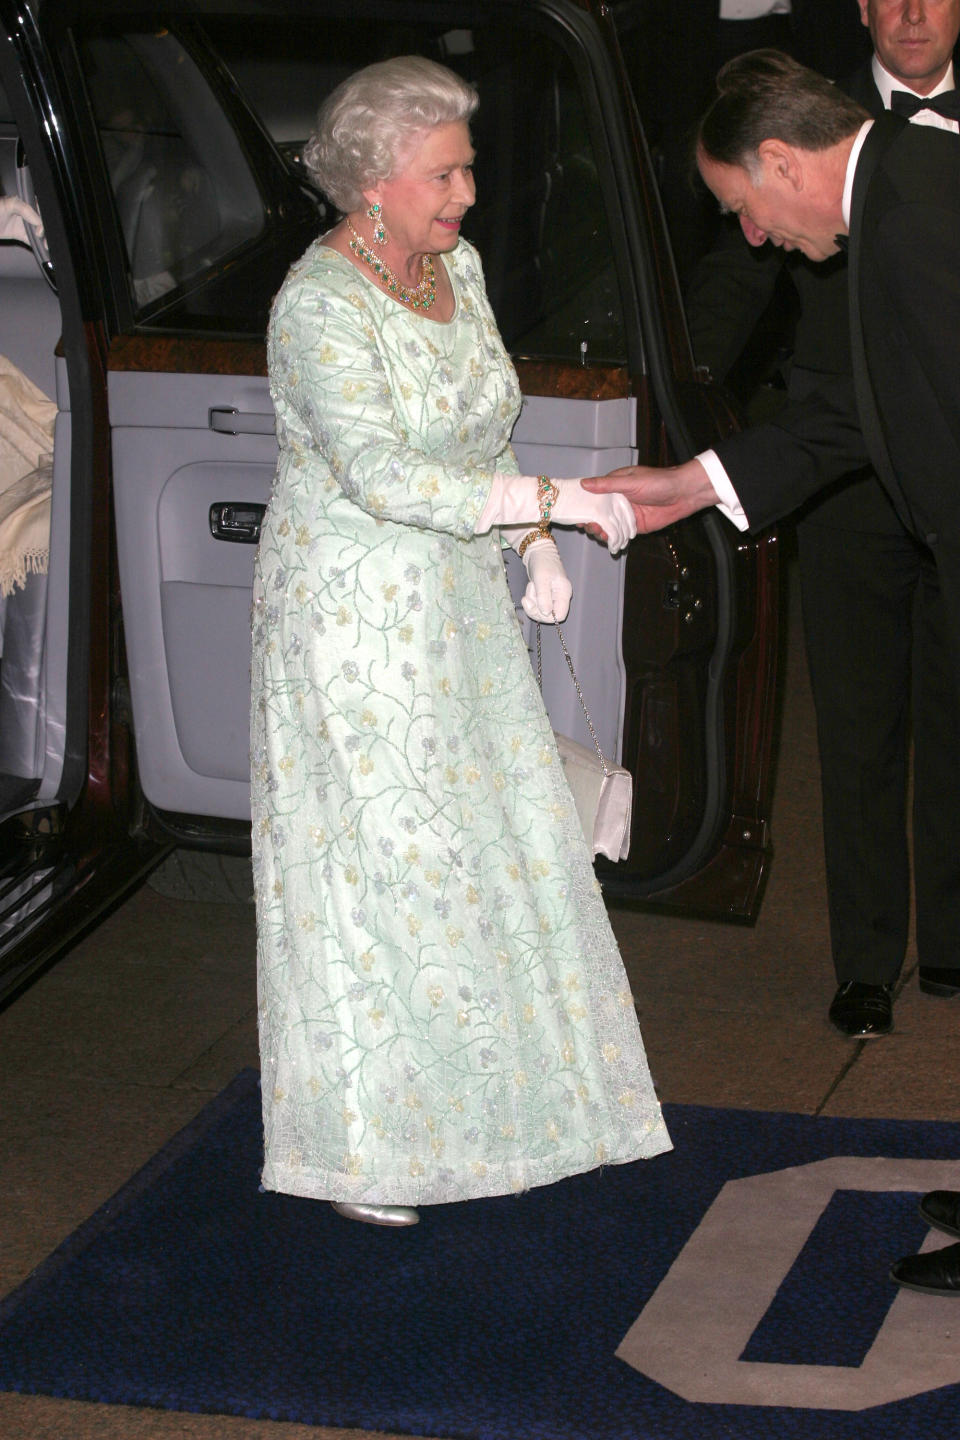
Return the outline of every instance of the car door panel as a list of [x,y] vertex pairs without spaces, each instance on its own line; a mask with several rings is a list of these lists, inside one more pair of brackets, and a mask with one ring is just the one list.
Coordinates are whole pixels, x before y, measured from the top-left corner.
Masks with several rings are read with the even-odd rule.
[[230,819],[248,819],[249,617],[255,547],[216,539],[211,532],[210,508],[227,503],[265,505],[275,467],[276,443],[273,433],[226,432],[212,428],[211,417],[234,411],[240,426],[245,415],[272,417],[266,379],[258,376],[111,371],[109,381],[116,521],[130,689],[140,777],[145,797],[160,810]]
[[[178,745],[187,767],[199,776],[247,784],[249,771],[248,738],[250,609],[254,546],[213,539],[209,522],[210,511],[224,503],[265,506],[274,472],[272,463],[219,461],[186,463],[167,479],[159,500],[160,606],[165,663]],[[239,801],[226,813],[233,818],[247,818],[247,807]],[[196,794],[192,806],[166,804],[166,808],[191,809],[204,797]]]
[[[220,504],[261,505],[268,500],[276,449],[267,381],[257,376],[111,371],[109,385],[116,518],[129,675],[140,778],[146,798],[161,810],[236,819],[248,817],[249,616],[254,547],[213,538],[209,513]],[[618,641],[622,614],[624,561],[578,532],[559,533],[557,540],[578,595],[565,632],[602,746],[612,758],[619,754],[624,680]],[[633,402],[627,399],[595,401],[529,396],[513,437],[521,469],[561,476],[601,473],[632,460]],[[590,744],[590,734],[558,644],[544,645],[543,691],[553,727]],[[508,566],[517,597],[526,581],[522,566],[511,553]],[[536,628],[522,616],[531,650]],[[592,637],[604,633],[609,643],[597,645]]]

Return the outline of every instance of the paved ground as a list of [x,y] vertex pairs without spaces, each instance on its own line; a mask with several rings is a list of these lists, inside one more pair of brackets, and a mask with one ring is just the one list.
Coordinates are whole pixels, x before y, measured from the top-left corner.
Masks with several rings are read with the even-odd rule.
[[[145,887],[0,1017],[0,1294],[16,1284],[141,1165],[243,1066],[256,1064],[253,908],[172,901]],[[613,917],[632,983],[655,1079],[663,1100],[832,1115],[960,1119],[960,1093],[956,1084],[960,1004],[919,995],[911,949],[896,1007],[896,1033],[881,1041],[849,1043],[830,1030],[824,1016],[834,983],[827,946],[816,754],[808,689],[794,617],[790,624],[785,667],[785,703],[773,827],[777,853],[759,920],[753,928],[618,911]],[[0,1395],[0,1436],[84,1440],[183,1437],[235,1440],[363,1440],[361,1433]]]

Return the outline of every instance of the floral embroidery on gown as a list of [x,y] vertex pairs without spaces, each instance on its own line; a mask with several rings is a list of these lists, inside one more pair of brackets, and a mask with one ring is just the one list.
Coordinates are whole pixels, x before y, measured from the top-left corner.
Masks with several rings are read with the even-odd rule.
[[498,532],[473,534],[495,470],[517,469],[508,441],[522,397],[487,301],[477,253],[463,240],[446,263],[458,304],[449,324],[407,311],[319,240],[293,268],[273,305],[267,348],[281,453],[257,559],[253,619],[252,795],[266,1187],[314,1198],[417,1205],[523,1190],[598,1166],[650,1156],[671,1147],[648,1070],[629,988],[553,742],[505,577]]

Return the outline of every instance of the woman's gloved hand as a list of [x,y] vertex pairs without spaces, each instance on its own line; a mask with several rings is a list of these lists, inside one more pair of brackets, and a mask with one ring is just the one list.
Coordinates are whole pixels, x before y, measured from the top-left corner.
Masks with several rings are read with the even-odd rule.
[[[550,511],[550,523],[582,527],[594,526],[601,532],[611,553],[620,551],[636,535],[636,522],[633,508],[625,496],[615,491],[595,495],[585,490],[577,479],[551,481],[558,493]],[[475,528],[476,533],[482,533],[494,525],[509,527],[538,524],[541,513],[538,495],[539,477],[510,475],[498,472],[494,477],[487,502]]]
[[[528,618],[541,623],[560,623],[566,619],[572,595],[572,585],[566,572],[555,543],[550,539],[538,538],[523,547],[522,561],[528,574],[528,583],[524,594],[521,598],[521,605]],[[516,527],[503,527],[501,532],[513,548],[519,552],[520,544],[530,532],[530,526],[525,525]]]
[[[579,479],[555,481],[559,494],[551,512],[551,523],[570,525],[598,527],[612,555],[622,550],[636,534],[636,520],[632,506],[625,496],[613,490],[600,496],[584,490]],[[611,503],[595,508],[590,502],[601,498]]]

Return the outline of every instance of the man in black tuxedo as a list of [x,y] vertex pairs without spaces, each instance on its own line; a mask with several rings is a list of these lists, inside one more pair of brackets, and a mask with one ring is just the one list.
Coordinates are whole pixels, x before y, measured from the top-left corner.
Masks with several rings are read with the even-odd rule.
[[835,377],[825,389],[787,407],[773,421],[730,437],[711,450],[672,468],[632,467],[585,482],[595,492],[616,489],[630,496],[641,531],[654,531],[714,504],[743,529],[760,530],[797,508],[833,481],[871,462],[905,528],[931,551],[956,670],[960,672],[960,377],[956,338],[960,333],[960,150],[953,135],[912,124],[890,111],[874,119],[836,86],[775,51],[757,51],[729,62],[718,78],[720,93],[701,124],[697,157],[701,175],[724,209],[738,216],[748,233],[823,262],[847,247],[852,373]]
[[[906,530],[930,550],[956,671],[960,676],[960,367],[956,359],[960,326],[960,148],[955,137],[886,112],[876,119],[826,80],[774,51],[757,51],[733,61],[718,76],[718,96],[699,126],[699,173],[724,209],[739,216],[745,232],[821,262],[847,247],[852,374],[836,377],[822,392],[791,404],[772,422],[734,436],[707,452],[666,470],[634,466],[584,483],[595,492],[616,489],[630,496],[640,531],[654,531],[714,504],[741,528],[760,529],[792,511],[830,482],[870,461]],[[890,1274],[897,1283],[931,1294],[960,1294],[959,1244],[897,1261]],[[934,1191],[920,1203],[923,1216],[948,1234],[960,1235],[960,1193]]]
[[[892,990],[902,966],[909,928],[910,886],[906,823],[910,693],[913,679],[914,794],[913,845],[920,989],[939,996],[960,993],[960,727],[960,689],[955,680],[936,569],[928,548],[905,528],[874,473],[838,483],[805,507],[797,527],[803,618],[820,747],[825,854],[833,957],[838,985],[828,1013],[837,1030],[859,1039],[885,1034],[892,1028]],[[688,294],[688,318],[695,357],[722,380],[786,270],[802,301],[788,392],[799,401],[850,369],[846,263],[842,254],[818,265],[765,243],[758,252],[735,226],[700,264]],[[875,117],[889,107],[893,91],[926,98],[953,89],[952,55],[960,29],[960,0],[858,0],[860,15],[874,42],[874,58],[855,72],[842,88]],[[957,133],[959,123],[924,106],[915,121]]]

